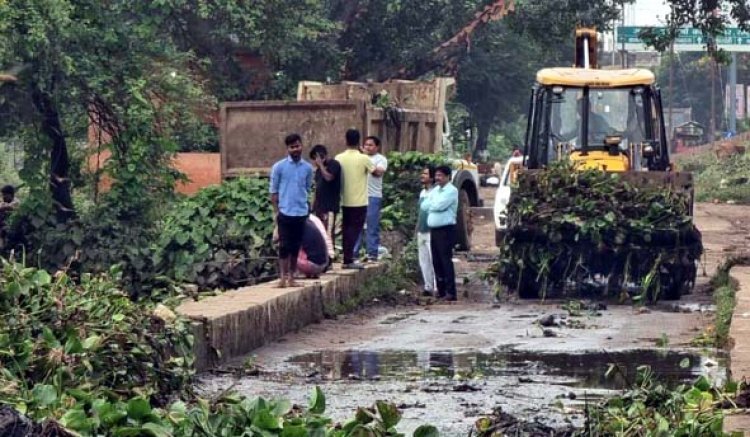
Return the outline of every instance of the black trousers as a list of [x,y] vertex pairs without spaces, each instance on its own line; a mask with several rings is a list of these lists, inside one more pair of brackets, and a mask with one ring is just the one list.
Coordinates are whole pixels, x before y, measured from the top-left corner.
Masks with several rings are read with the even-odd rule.
[[354,248],[357,238],[362,232],[366,218],[367,212],[367,205],[360,207],[342,207],[342,222],[343,264],[351,264],[354,260]]
[[301,246],[307,216],[289,216],[279,213],[277,220],[279,232],[279,258],[284,259],[292,256],[296,259],[298,253]]
[[456,297],[456,285],[454,265],[452,260],[453,256],[453,248],[455,244],[455,225],[449,225],[430,229],[432,260],[436,281],[438,296],[443,296]]

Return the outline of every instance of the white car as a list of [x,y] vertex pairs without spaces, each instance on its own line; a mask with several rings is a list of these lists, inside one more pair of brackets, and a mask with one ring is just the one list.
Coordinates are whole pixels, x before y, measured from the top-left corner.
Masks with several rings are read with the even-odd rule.
[[495,239],[498,246],[502,243],[505,231],[507,230],[507,207],[511,194],[511,187],[516,181],[518,170],[522,168],[523,164],[523,156],[516,156],[508,159],[508,160],[502,171],[496,193],[494,202],[493,213],[495,224]]

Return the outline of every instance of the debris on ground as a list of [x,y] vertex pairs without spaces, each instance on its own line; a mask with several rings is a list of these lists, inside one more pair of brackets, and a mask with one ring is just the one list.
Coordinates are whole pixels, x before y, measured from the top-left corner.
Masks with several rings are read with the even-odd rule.
[[505,435],[510,436],[535,436],[566,437],[574,435],[575,429],[569,425],[561,429],[557,429],[547,425],[535,421],[527,421],[503,412],[501,408],[496,408],[493,412],[491,416],[478,419],[471,434],[480,437],[501,436]]
[[7,437],[33,437],[37,436],[50,437],[73,437],[73,434],[69,433],[57,422],[48,420],[38,424],[33,422],[28,418],[9,406],[2,406],[0,409],[0,436]]

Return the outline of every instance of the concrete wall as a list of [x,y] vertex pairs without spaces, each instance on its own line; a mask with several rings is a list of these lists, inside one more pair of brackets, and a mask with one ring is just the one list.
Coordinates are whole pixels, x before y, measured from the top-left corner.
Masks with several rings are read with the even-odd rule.
[[196,371],[205,371],[247,354],[261,346],[324,318],[336,305],[340,305],[357,296],[369,279],[385,271],[385,265],[373,264],[361,271],[336,269],[318,279],[302,281],[303,287],[279,289],[276,281],[242,288],[198,301],[186,301],[177,308],[177,312],[193,321],[193,331],[195,338]]

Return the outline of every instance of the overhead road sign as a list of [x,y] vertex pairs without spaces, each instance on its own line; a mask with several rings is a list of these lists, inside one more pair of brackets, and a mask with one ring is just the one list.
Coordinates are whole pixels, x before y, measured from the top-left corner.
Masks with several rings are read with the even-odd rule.
[[[719,48],[729,52],[750,52],[750,32],[743,31],[738,28],[726,28],[723,34],[715,39]],[[674,42],[674,47],[675,51],[705,51],[707,42],[699,29],[691,28],[684,28],[679,30],[678,35]],[[649,27],[630,26],[619,26],[616,28],[618,45],[625,44],[625,50],[632,51],[653,51],[653,47],[647,47],[639,36],[640,32],[645,29],[649,29]],[[650,27],[658,32],[666,33],[666,27]]]

